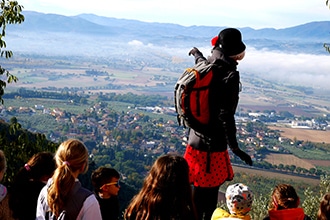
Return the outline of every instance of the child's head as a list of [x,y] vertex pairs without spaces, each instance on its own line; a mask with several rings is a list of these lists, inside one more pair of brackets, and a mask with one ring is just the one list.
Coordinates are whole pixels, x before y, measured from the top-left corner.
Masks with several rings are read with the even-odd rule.
[[1,182],[6,171],[6,158],[4,153],[1,149],[0,152],[0,180]]
[[72,172],[77,172],[79,169],[80,173],[84,173],[88,168],[88,151],[85,145],[80,141],[76,139],[70,139],[61,143],[56,152],[55,157],[56,162],[57,166],[57,170],[64,171],[62,170],[68,169]]
[[29,180],[40,181],[46,181],[51,177],[53,173],[56,168],[56,166],[53,153],[49,152],[41,152],[34,154],[29,161],[25,164],[23,169],[21,170],[28,174],[27,177]]
[[101,194],[106,197],[116,196],[118,193],[120,187],[119,184],[120,175],[119,172],[112,168],[102,167],[100,167],[94,171],[91,176],[92,182],[95,192]]
[[154,163],[149,173],[145,179],[142,187],[139,193],[135,196],[125,212],[125,216],[128,220],[133,212],[137,214],[134,219],[147,219],[151,216],[155,219],[166,219],[171,219],[175,216],[181,219],[189,219],[186,217],[191,215],[193,205],[192,204],[191,187],[189,181],[189,170],[187,161],[182,156],[170,154],[165,154],[167,155],[160,156]]
[[226,200],[227,206],[231,214],[242,215],[246,215],[251,209],[253,199],[253,195],[251,189],[250,191],[249,187],[241,183],[237,183],[227,187],[226,194]]
[[60,144],[57,150],[55,155],[55,159],[57,167],[52,177],[53,182],[50,186],[48,190],[48,197],[47,197],[49,208],[50,206],[51,210],[57,218],[59,215],[61,210],[63,209],[65,200],[70,196],[70,192],[75,185],[75,181],[79,174],[87,172],[88,166],[88,151],[85,145],[80,141],[76,139],[70,139]]
[[175,191],[182,193],[182,188],[185,188],[188,183],[189,185],[189,170],[188,165],[186,161],[183,157],[176,155],[167,154],[162,156],[157,159],[151,168],[148,176],[146,177],[144,185],[148,185],[151,190],[159,190],[168,191],[168,193]]
[[283,209],[296,208],[299,206],[300,200],[293,186],[292,186],[288,184],[278,184],[274,189],[272,193],[271,203],[270,205],[270,209],[280,210]]
[[321,203],[320,201],[320,206],[317,215],[317,220],[329,220],[330,218],[330,193],[326,193],[322,198]]

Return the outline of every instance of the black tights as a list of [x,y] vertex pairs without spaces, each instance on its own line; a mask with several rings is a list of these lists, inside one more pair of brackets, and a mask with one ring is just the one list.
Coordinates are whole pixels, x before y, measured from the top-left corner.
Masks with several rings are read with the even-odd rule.
[[202,187],[193,187],[193,198],[198,217],[198,220],[210,220],[213,213],[217,206],[218,200],[218,195],[219,187],[208,187],[210,188]]

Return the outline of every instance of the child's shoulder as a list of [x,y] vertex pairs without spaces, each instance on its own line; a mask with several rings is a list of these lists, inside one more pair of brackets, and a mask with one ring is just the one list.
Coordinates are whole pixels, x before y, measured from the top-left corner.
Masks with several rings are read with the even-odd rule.
[[[242,220],[242,218],[232,217],[232,215],[228,212],[225,210],[220,208],[216,208],[212,215],[211,220]],[[245,215],[243,219],[250,219],[249,215]]]
[[216,208],[213,213],[211,219],[212,220],[216,220],[225,218],[230,216],[230,214],[225,210],[220,208]]
[[1,201],[6,197],[7,193],[7,189],[4,185],[0,184],[0,201]]
[[241,218],[229,217],[220,217],[216,218],[212,218],[211,220],[243,220]]

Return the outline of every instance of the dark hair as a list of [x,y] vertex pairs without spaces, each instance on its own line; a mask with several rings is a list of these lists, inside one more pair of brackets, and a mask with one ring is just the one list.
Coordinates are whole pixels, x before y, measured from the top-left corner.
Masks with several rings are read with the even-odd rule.
[[45,176],[51,177],[53,173],[56,168],[56,164],[54,158],[54,154],[50,152],[40,152],[38,153],[33,155],[30,159],[24,166],[25,167],[21,167],[15,178],[15,182],[24,182],[33,180],[34,181],[39,181]]
[[128,219],[150,220],[163,219],[172,219],[190,220],[195,219],[195,213],[192,202],[191,187],[189,181],[189,172],[188,165],[185,159],[181,156],[168,154],[158,158],[153,165],[149,173],[145,179],[141,190],[133,199],[129,205],[125,213],[125,218]]
[[20,168],[14,179],[13,183],[10,189],[9,204],[15,218],[22,219],[24,218],[29,219],[35,218],[35,211],[37,204],[37,199],[40,191],[45,184],[43,181],[47,181],[52,175],[56,167],[53,153],[49,152],[40,152],[33,155],[30,159],[24,166]]
[[[297,208],[299,204],[299,198],[293,186],[292,186],[288,184],[280,184],[276,186],[273,191],[272,196],[270,207],[270,209],[277,209],[277,210],[293,208]],[[274,204],[275,202],[276,204],[276,205]]]
[[100,167],[94,171],[93,172],[91,176],[92,182],[93,188],[94,186],[94,191],[98,193],[102,190],[100,188],[105,184],[110,182],[112,178],[120,178],[120,175],[118,171],[112,168],[102,167]]
[[319,209],[317,213],[317,220],[330,220],[330,193],[326,193],[322,198]]
[[0,152],[0,172],[1,172],[6,169],[6,158],[4,153],[1,149]]

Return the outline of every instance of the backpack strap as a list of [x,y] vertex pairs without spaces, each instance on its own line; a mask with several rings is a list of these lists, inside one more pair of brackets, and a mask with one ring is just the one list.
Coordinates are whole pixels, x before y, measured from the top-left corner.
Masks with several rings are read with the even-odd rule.
[[92,192],[82,187],[80,182],[76,181],[74,186],[69,196],[64,209],[65,215],[65,220],[75,220],[77,217],[83,205],[83,204],[87,197],[89,197],[92,193]]
[[[78,216],[81,209],[82,208],[85,201],[91,194],[94,194],[92,192],[82,187],[80,182],[76,181],[71,191],[68,196],[68,199],[63,210],[58,218],[58,220],[63,220],[61,219],[70,220],[76,220],[77,216]],[[56,218],[54,214],[48,210],[46,210],[45,220],[56,220]],[[43,205],[44,206],[47,206],[45,200],[48,198],[43,197],[41,201]],[[51,184],[51,181],[48,181],[47,186],[48,188]],[[47,208],[46,207],[43,209],[45,210]]]

